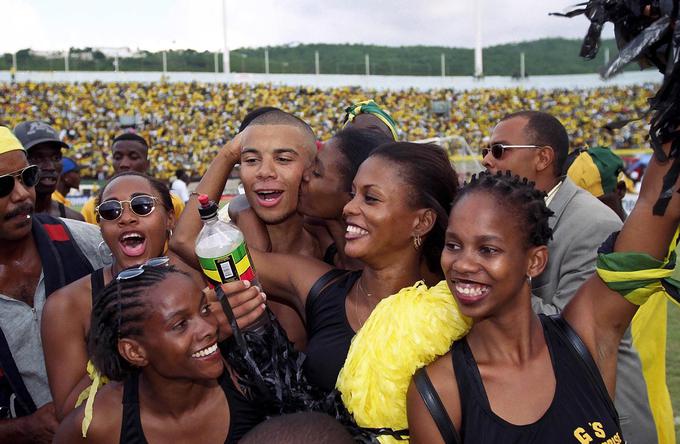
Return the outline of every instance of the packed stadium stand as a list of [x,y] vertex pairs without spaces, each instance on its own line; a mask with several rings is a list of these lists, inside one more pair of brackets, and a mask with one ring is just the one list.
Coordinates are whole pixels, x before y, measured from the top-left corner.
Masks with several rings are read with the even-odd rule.
[[[492,124],[508,113],[524,109],[541,109],[558,117],[569,131],[573,147],[603,145],[618,148],[641,148],[646,146],[645,137],[648,131],[643,121],[635,121],[621,129],[606,131],[605,126],[644,115],[648,100],[659,86],[653,84],[593,89],[482,89],[466,91],[442,90],[418,91],[414,89],[395,91],[374,91],[351,87],[325,89],[281,86],[209,83],[43,83],[22,82],[14,84],[0,82],[0,120],[11,127],[23,120],[47,119],[59,130],[72,149],[67,153],[83,165],[82,176],[105,178],[110,171],[105,158],[112,140],[126,126],[132,126],[150,142],[154,174],[161,178],[170,178],[178,166],[189,168],[197,175],[203,174],[214,154],[236,131],[243,116],[257,106],[275,106],[294,113],[310,123],[320,140],[326,140],[338,128],[345,107],[358,100],[373,98],[390,112],[399,125],[401,138],[413,141],[438,137],[462,137],[475,153],[484,145]],[[436,107],[437,103],[448,103],[446,107]]]

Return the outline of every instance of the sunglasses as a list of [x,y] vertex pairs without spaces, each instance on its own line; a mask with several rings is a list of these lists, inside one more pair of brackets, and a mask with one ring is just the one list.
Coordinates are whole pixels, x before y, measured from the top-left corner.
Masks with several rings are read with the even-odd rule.
[[483,148],[481,152],[484,159],[490,151],[492,155],[495,159],[501,159],[506,149],[519,149],[538,148],[542,148],[542,146],[532,145],[508,145],[497,143],[492,145],[488,148]]
[[22,169],[5,175],[0,176],[0,198],[8,196],[13,190],[15,186],[16,178],[26,187],[34,187],[40,179],[40,168],[36,165],[32,165]]
[[123,214],[123,204],[127,203],[131,211],[138,216],[146,216],[152,213],[156,206],[156,197],[148,195],[139,195],[127,200],[120,201],[116,200],[110,200],[103,202],[97,206],[95,210],[97,215],[102,219],[109,221],[117,220]]
[[151,258],[144,263],[136,267],[128,268],[120,272],[116,277],[117,281],[131,279],[139,276],[144,273],[145,267],[157,267],[169,264],[170,257],[166,256],[159,257]]

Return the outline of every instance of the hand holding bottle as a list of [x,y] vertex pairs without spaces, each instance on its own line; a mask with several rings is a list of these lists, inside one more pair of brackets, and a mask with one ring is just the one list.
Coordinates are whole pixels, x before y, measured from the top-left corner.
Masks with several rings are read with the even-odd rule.
[[[235,281],[220,285],[226,296],[233,313],[240,328],[247,328],[255,322],[264,312],[266,308],[266,296],[258,287],[254,286],[248,281]],[[218,337],[220,342],[228,338],[233,334],[231,326],[214,289],[206,287],[203,291],[207,299],[210,304],[211,310],[218,320]]]

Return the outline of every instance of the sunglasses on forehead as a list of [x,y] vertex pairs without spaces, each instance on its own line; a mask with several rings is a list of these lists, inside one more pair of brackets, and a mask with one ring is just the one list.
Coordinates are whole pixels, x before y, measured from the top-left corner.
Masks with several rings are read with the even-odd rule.
[[26,187],[34,187],[40,179],[40,168],[36,165],[32,165],[22,169],[0,176],[0,198],[8,196],[14,190],[16,179],[17,179]]
[[505,151],[509,149],[521,149],[542,148],[542,146],[532,145],[509,145],[498,143],[492,145],[488,148],[482,148],[482,154],[483,158],[487,156],[489,151],[495,159],[501,159]]
[[110,200],[103,202],[97,206],[95,210],[97,215],[102,219],[109,221],[117,220],[122,215],[124,204],[128,204],[130,210],[138,216],[147,216],[153,212],[156,206],[156,200],[159,198],[148,195],[139,195],[133,197],[129,200]]

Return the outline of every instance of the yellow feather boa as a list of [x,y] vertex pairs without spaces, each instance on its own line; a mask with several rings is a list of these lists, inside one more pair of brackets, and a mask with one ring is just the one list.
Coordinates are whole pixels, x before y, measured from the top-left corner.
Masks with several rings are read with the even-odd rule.
[[[448,351],[453,341],[464,336],[471,326],[471,320],[462,315],[445,281],[429,289],[422,281],[381,301],[373,311],[367,321],[353,339],[344,366],[339,375],[336,385],[348,410],[360,427],[388,427],[396,430],[407,428],[406,401],[407,390],[411,379],[416,370],[430,363]],[[380,436],[380,443],[404,443],[389,436]]]

